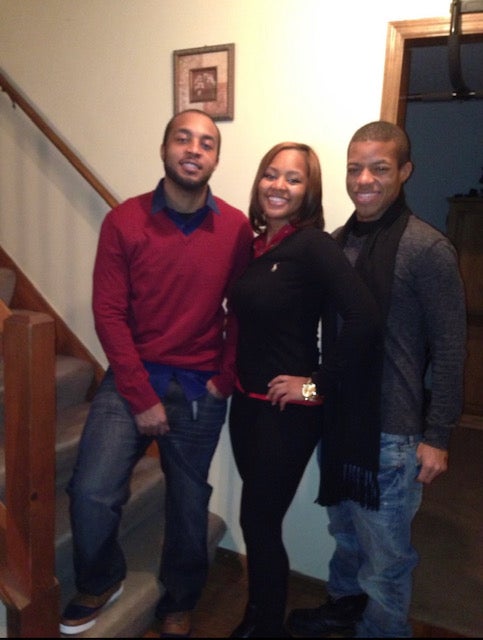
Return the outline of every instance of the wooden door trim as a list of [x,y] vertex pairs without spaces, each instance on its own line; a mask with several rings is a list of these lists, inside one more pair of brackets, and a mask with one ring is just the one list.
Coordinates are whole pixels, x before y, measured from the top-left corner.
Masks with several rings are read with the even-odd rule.
[[[387,33],[385,66],[380,118],[386,120],[404,125],[406,104],[399,98],[407,93],[409,62],[406,45],[416,40],[429,40],[433,38],[443,38],[449,36],[450,24],[450,16],[446,18],[431,18],[409,21],[398,21],[389,23]],[[479,34],[483,34],[483,13],[465,14],[461,16],[461,32],[463,36]]]

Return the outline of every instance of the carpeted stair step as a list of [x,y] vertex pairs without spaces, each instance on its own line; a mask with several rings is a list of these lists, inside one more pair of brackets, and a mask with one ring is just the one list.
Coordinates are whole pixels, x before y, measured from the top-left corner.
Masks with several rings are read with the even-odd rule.
[[[143,521],[154,516],[159,519],[164,510],[164,477],[160,469],[159,460],[153,457],[145,456],[137,464],[131,480],[131,495],[123,511],[120,533],[120,539],[126,538],[132,529],[142,525]],[[69,502],[64,486],[59,486],[57,494],[56,519],[56,574],[62,586],[62,590],[71,595],[68,584],[73,584],[72,549],[72,537],[69,519]]]
[[[157,579],[159,568],[160,550],[163,533],[162,519],[158,513],[149,518],[135,529],[131,530],[128,537],[123,540],[123,546],[126,556],[128,568],[128,574],[124,583],[124,591],[118,600],[102,611],[93,627],[76,636],[65,636],[63,637],[98,638],[126,638],[143,637],[152,626],[155,620],[155,609],[158,601],[164,590]],[[210,513],[208,533],[208,545],[211,561],[226,530],[225,522],[217,515]],[[64,593],[63,606],[71,597]]]
[[84,402],[88,391],[93,381],[94,375],[94,369],[90,362],[75,357],[58,354],[56,357],[56,395],[57,411]]
[[[56,395],[57,410],[59,411],[69,406],[75,405],[84,402],[86,398],[87,392],[93,380],[94,374],[94,369],[90,362],[72,356],[62,355],[56,355],[56,368],[55,373]],[[4,366],[3,359],[0,357],[0,420],[3,421],[4,381]]]
[[[134,471],[131,483],[131,496],[124,509],[120,532],[120,541],[126,555],[128,574],[124,584],[124,591],[119,600],[108,607],[99,617],[94,627],[75,637],[140,637],[152,626],[156,604],[162,592],[162,588],[157,579],[164,525],[164,478],[157,458],[145,456],[139,462]],[[68,514],[68,499],[65,491],[60,490],[57,497],[56,572],[61,588],[61,610],[75,593],[74,575],[72,563],[72,542]],[[214,514],[209,515],[209,559],[213,559],[216,549],[226,530],[226,525],[220,517]]]
[[[64,409],[57,414],[57,421],[56,428],[57,432],[56,441],[56,484],[61,487],[66,485],[71,476],[76,457],[78,442],[90,404],[85,402],[74,406]],[[5,429],[2,421],[0,424],[0,499],[3,499],[5,483],[5,457],[4,453],[5,437]]]

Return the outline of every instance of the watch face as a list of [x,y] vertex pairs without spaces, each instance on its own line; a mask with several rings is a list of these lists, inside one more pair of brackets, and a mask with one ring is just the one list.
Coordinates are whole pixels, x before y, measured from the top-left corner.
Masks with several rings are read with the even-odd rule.
[[302,394],[304,398],[304,399],[308,400],[316,396],[317,395],[315,383],[311,382],[310,383],[306,383],[302,385]]

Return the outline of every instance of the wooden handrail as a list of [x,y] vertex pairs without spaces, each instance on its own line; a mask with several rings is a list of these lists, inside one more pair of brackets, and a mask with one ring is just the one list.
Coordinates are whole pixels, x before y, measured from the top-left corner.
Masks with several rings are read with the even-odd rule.
[[7,77],[4,72],[0,69],[0,84],[2,91],[6,92],[10,97],[14,106],[17,105],[25,112],[32,121],[46,136],[86,180],[91,186],[112,209],[120,203],[107,189],[62,139],[47,122],[29,103],[26,99]]
[[[56,340],[57,350],[92,362],[95,372],[95,383],[89,393],[90,398],[104,374],[104,369],[86,349],[58,315],[50,306],[6,252],[0,246],[0,264],[11,269],[16,272],[17,282],[12,303],[17,308],[22,308],[46,313],[54,317],[56,325]],[[14,107],[18,105],[30,119],[69,162],[85,179],[89,184],[112,209],[120,203],[98,179],[67,144],[28,101],[28,100],[0,68],[0,89],[10,96]]]

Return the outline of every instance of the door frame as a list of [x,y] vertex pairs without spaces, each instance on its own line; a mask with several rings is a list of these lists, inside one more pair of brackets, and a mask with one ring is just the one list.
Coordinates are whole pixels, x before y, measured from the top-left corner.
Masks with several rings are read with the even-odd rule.
[[[380,116],[382,120],[386,120],[404,126],[406,113],[406,101],[400,98],[407,94],[409,79],[409,67],[410,63],[409,48],[413,44],[429,45],[445,43],[450,31],[450,16],[446,18],[428,18],[410,21],[397,21],[388,23],[385,65]],[[475,13],[461,15],[461,38],[471,35],[483,35],[483,13]]]

